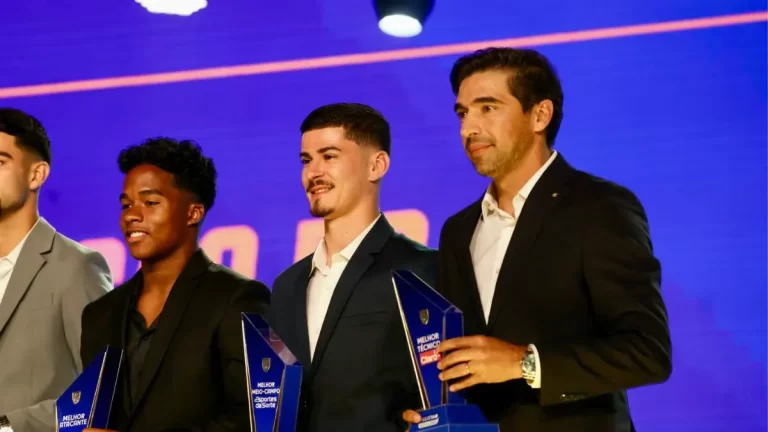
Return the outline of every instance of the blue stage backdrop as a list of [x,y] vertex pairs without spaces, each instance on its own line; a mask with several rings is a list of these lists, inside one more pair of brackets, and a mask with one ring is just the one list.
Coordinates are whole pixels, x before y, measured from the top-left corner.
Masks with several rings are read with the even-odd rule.
[[[120,148],[157,135],[196,139],[215,160],[220,173],[218,199],[205,226],[203,245],[212,257],[269,284],[284,269],[317,246],[320,224],[310,218],[300,179],[298,124],[311,109],[330,102],[349,101],[368,103],[382,111],[392,124],[394,139],[391,170],[385,181],[382,205],[398,228],[417,240],[436,248],[443,220],[482,194],[488,181],[476,175],[461,149],[447,73],[458,54],[495,40],[532,36],[517,43],[537,45],[558,67],[565,91],[565,118],[556,148],[575,166],[631,187],[647,208],[657,257],[663,263],[663,292],[669,309],[674,351],[674,373],[667,384],[630,391],[631,408],[639,431],[764,431],[766,427],[766,75],[766,14],[764,1],[678,2],[651,0],[534,3],[497,0],[470,3],[439,0],[423,35],[407,40],[391,38],[378,31],[371,2],[354,0],[218,1],[190,17],[153,15],[131,0],[58,3],[30,0],[4,3],[0,31],[0,103],[30,111],[44,122],[53,140],[53,173],[43,192],[42,212],[61,232],[105,252],[118,283],[137,271],[137,264],[127,254],[118,230],[120,178],[115,159]],[[172,83],[152,84],[158,78],[135,76],[224,66],[216,72],[240,76],[196,81],[203,73],[158,76]],[[76,80],[72,87],[27,87]],[[124,81],[82,81],[123,76],[135,77]],[[245,71],[234,66],[263,64]],[[317,62],[285,62],[322,57]],[[350,58],[346,54],[384,53]],[[680,21],[718,16],[710,21]],[[667,21],[669,26],[642,26]]]

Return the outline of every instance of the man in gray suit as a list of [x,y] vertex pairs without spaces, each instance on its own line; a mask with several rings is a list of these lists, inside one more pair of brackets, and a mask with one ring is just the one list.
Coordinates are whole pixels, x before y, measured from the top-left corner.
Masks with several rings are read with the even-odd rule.
[[49,140],[40,122],[31,116],[18,110],[0,108],[0,432],[47,432],[55,430],[54,402],[83,369],[80,359],[81,315],[85,306],[111,289],[111,276],[105,259],[98,253],[88,249],[58,233],[38,212],[39,191],[49,175],[51,158]]

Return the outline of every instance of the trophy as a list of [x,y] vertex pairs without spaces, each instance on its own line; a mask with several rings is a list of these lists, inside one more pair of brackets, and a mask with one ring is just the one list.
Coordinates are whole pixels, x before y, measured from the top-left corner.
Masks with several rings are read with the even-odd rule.
[[249,405],[251,432],[294,432],[296,428],[302,377],[302,367],[280,338],[269,326],[260,314],[241,313],[247,383],[250,401]]
[[465,432],[499,432],[498,425],[488,423],[477,405],[468,404],[462,395],[448,390],[448,384],[440,380],[437,365],[442,356],[437,349],[442,341],[463,336],[463,313],[431,287],[410,271],[393,271],[393,283],[396,297],[407,340],[422,403],[421,422],[410,427],[409,431],[447,432],[455,430]]
[[117,348],[108,346],[92,361],[57,400],[55,407],[57,432],[74,431],[80,432],[85,428],[95,428],[108,429],[109,419],[122,361],[123,351]]

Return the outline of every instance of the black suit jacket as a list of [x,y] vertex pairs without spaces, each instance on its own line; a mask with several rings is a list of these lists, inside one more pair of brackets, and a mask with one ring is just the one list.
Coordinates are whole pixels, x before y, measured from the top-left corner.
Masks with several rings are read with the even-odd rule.
[[515,228],[497,281],[488,322],[484,319],[470,252],[470,243],[480,216],[482,198],[448,219],[442,229],[439,248],[440,266],[438,289],[465,313],[465,333],[487,335],[520,345],[535,344],[541,360],[541,390],[534,390],[522,379],[499,384],[475,386],[467,394],[471,402],[478,404],[491,421],[500,423],[502,432],[533,431],[633,431],[625,389],[666,381],[671,373],[671,346],[666,310],[660,291],[661,265],[653,255],[646,215],[638,199],[626,188],[573,169],[559,154],[536,184],[526,201]]
[[[157,322],[157,327],[139,377],[139,396],[131,412],[126,412],[122,388],[117,388],[109,426],[120,431],[154,432],[159,431],[249,431],[249,394],[245,377],[240,312],[265,313],[271,294],[264,284],[246,278],[223,266],[213,263],[202,251],[198,251],[188,262],[175,283]],[[139,272],[127,282],[86,307],[83,313],[81,357],[86,366],[107,344],[125,349],[127,318],[133,294],[142,288],[142,276]]]
[[271,324],[304,367],[299,431],[326,432],[349,431],[384,432],[401,432],[405,429],[400,417],[404,409],[418,405],[420,401],[407,343],[394,293],[391,271],[401,269],[410,270],[434,287],[437,276],[437,251],[424,247],[395,232],[383,214],[366,236],[348,263],[335,289],[320,332],[314,356],[310,363],[309,341],[307,326],[307,291],[312,265],[312,255],[301,260],[282,273],[274,283],[270,319]]

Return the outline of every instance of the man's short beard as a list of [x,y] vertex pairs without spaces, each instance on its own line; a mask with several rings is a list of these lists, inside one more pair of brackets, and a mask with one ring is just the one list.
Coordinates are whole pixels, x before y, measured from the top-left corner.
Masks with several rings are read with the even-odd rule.
[[324,218],[325,217],[329,215],[333,212],[333,208],[318,208],[312,205],[310,207],[310,214],[314,217]]

